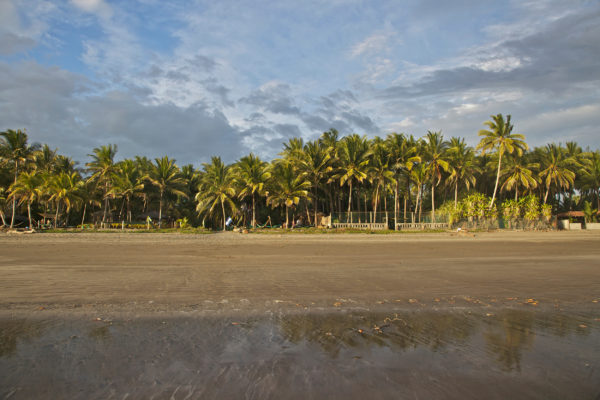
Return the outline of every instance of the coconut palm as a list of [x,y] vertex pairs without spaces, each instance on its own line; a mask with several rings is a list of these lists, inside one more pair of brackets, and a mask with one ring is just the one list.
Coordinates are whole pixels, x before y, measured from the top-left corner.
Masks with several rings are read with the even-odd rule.
[[518,201],[519,187],[524,187],[526,190],[536,188],[538,184],[534,174],[533,170],[539,168],[539,164],[535,163],[529,163],[526,157],[516,157],[508,156],[505,165],[501,171],[501,175],[504,180],[504,182],[500,189],[502,191],[509,191],[515,188],[515,201]]
[[256,195],[262,195],[266,184],[271,175],[268,169],[268,164],[255,155],[251,153],[249,155],[241,158],[235,165],[235,173],[237,176],[237,180],[241,188],[237,196],[242,199],[250,195],[252,199],[252,219],[251,224],[254,229],[256,226]]
[[352,222],[352,197],[353,183],[362,183],[368,176],[368,167],[371,151],[368,139],[355,134],[343,138],[338,144],[339,167],[333,178],[340,181],[340,186],[347,184],[349,188],[348,209],[349,222]]
[[469,190],[471,186],[476,184],[476,174],[479,170],[476,164],[474,151],[472,147],[468,146],[463,138],[452,137],[448,145],[448,160],[451,173],[448,181],[454,184],[454,208],[457,209],[458,201],[458,189],[460,184],[464,183],[467,190]]
[[117,145],[108,145],[93,149],[93,154],[88,155],[93,159],[85,165],[92,174],[88,180],[95,182],[97,186],[103,187],[104,210],[103,215],[102,224],[105,224],[109,205],[109,194],[112,183],[112,179],[116,170],[116,166],[114,160],[117,150]]
[[427,167],[431,182],[432,206],[432,222],[435,222],[435,188],[441,181],[443,171],[449,172],[450,166],[447,160],[448,156],[447,152],[448,144],[443,138],[442,132],[434,132],[428,131],[424,141],[423,149],[423,160]]
[[6,206],[7,202],[7,198],[6,189],[2,187],[0,187],[0,218],[4,227],[5,226],[7,225],[6,222],[4,210]]
[[130,204],[131,199],[136,196],[140,196],[144,188],[144,179],[147,177],[142,175],[136,164],[133,160],[127,159],[116,164],[116,170],[112,177],[113,185],[109,193],[114,196],[123,198],[123,202],[126,207],[127,222],[131,223],[132,219]]
[[567,156],[563,148],[554,144],[548,144],[543,149],[541,153],[540,170],[540,176],[546,188],[546,192],[544,198],[544,204],[546,204],[547,200],[552,184],[556,186],[558,190],[563,189],[568,189],[573,185],[575,178],[575,174],[571,169],[577,163],[573,157]]
[[318,226],[317,216],[318,204],[318,192],[319,186],[328,176],[332,168],[330,164],[331,157],[331,153],[328,148],[324,146],[318,141],[311,141],[304,145],[300,166],[300,170],[304,172],[307,178],[311,183],[311,187],[313,200],[314,214],[314,227]]
[[372,154],[369,169],[369,179],[375,186],[375,191],[373,199],[373,207],[374,215],[377,216],[377,206],[379,202],[379,196],[382,190],[385,191],[387,187],[390,183],[395,182],[394,175],[389,166],[390,162],[390,154],[384,141],[379,138],[376,138],[372,148]]
[[[39,145],[35,144],[29,145],[27,135],[24,131],[18,130],[16,131],[9,129],[8,130],[0,133],[0,160],[6,164],[13,168],[14,177],[13,184],[16,183],[20,172],[20,168],[26,163],[33,160],[35,152],[39,149]],[[16,197],[13,197],[12,206],[12,212],[10,228],[14,227],[14,223],[16,208]]]
[[422,221],[421,220],[422,200],[423,193],[423,189],[429,177],[429,170],[428,166],[424,163],[416,163],[411,170],[411,179],[415,184],[417,191],[416,195],[415,212],[416,215],[418,209],[418,222]]
[[157,188],[159,192],[159,228],[161,227],[163,203],[165,194],[170,194],[183,197],[187,197],[187,195],[184,191],[185,180],[181,177],[179,169],[176,165],[175,160],[171,160],[166,156],[161,158],[156,158],[154,164],[151,164],[147,178],[151,184]]
[[589,153],[588,160],[585,164],[583,168],[581,168],[579,172],[582,177],[583,189],[595,194],[597,203],[597,209],[600,209],[600,151],[597,151]]
[[311,185],[310,181],[306,178],[306,174],[302,172],[296,171],[292,163],[286,160],[280,160],[273,165],[271,179],[268,186],[267,203],[272,206],[285,206],[286,213],[285,227],[289,228],[289,208],[299,204],[300,200],[308,196],[308,190]]
[[223,230],[226,231],[226,205],[233,213],[237,208],[234,199],[236,196],[235,183],[235,175],[233,169],[223,163],[220,157],[212,157],[211,164],[203,163],[204,172],[195,199],[198,203],[196,210],[201,214],[212,215],[218,206],[220,206],[222,213]]
[[482,155],[495,150],[498,156],[498,162],[496,178],[493,194],[489,207],[491,209],[495,201],[501,170],[502,156],[506,153],[511,154],[515,152],[520,156],[528,147],[524,140],[526,138],[521,134],[512,134],[513,126],[511,123],[511,116],[507,115],[506,122],[502,114],[491,115],[492,121],[483,122],[488,126],[489,130],[479,130],[478,135],[483,137],[477,147],[478,150],[481,150]]
[[42,183],[41,176],[34,171],[31,172],[24,172],[20,174],[17,180],[10,188],[10,193],[9,198],[18,198],[20,204],[26,202],[27,206],[30,230],[33,226],[31,215],[31,204],[40,196],[41,192],[40,188]]
[[53,171],[55,167],[57,158],[57,149],[53,150],[45,143],[39,150],[34,153],[35,169],[39,171],[48,173]]
[[56,211],[54,225],[55,229],[57,226],[59,213],[61,206],[61,202],[64,203],[66,215],[65,218],[65,224],[68,224],[69,214],[71,209],[80,199],[80,189],[83,183],[78,172],[66,173],[68,172],[62,172],[57,175],[53,175],[50,184],[50,201],[56,201]]
[[399,192],[400,180],[404,178],[406,185],[404,199],[404,220],[406,220],[407,203],[410,198],[410,172],[415,164],[421,161],[421,157],[417,155],[418,147],[417,142],[411,134],[408,138],[402,134],[392,133],[387,136],[386,140],[391,159],[391,168],[395,175],[395,186],[394,190],[395,194],[394,221],[398,221],[397,215],[399,207],[398,198]]

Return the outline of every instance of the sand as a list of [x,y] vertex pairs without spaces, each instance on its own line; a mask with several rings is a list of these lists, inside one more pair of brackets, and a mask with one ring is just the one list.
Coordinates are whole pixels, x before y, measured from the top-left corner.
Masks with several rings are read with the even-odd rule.
[[410,304],[411,299],[424,303],[434,303],[436,299],[477,299],[502,302],[534,298],[538,303],[589,304],[600,296],[600,232],[512,232],[476,233],[474,237],[451,233],[387,235],[280,235],[224,234],[202,235],[152,234],[41,234],[22,236],[0,235],[0,309],[34,309],[38,308],[71,309],[75,307],[153,310],[176,310],[211,307],[264,309],[265,304],[316,306],[331,306],[336,303],[377,305],[383,303]]

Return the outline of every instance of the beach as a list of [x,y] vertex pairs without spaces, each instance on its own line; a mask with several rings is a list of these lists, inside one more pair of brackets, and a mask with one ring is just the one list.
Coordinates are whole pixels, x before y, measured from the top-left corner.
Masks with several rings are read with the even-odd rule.
[[600,233],[591,232],[502,232],[461,233],[267,235],[228,233],[204,235],[109,233],[6,235],[0,236],[0,377],[1,397],[28,398],[51,392],[52,397],[95,398],[358,398],[370,394],[380,398],[595,398],[600,392]]

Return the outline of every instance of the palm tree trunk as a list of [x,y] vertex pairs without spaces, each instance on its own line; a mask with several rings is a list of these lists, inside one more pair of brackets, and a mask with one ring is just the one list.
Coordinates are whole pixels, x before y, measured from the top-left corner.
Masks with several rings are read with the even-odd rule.
[[60,200],[57,200],[57,205],[55,215],[54,226],[55,230],[57,228],[58,214],[59,214]]
[[550,185],[548,185],[544,198],[544,203],[545,205],[549,194],[550,189]]
[[127,218],[129,223],[133,222],[131,216],[132,218],[130,207],[130,199],[131,198],[127,197]]
[[431,222],[434,223],[435,223],[435,176],[432,180],[432,184],[431,188],[432,194],[432,207]]
[[253,191],[252,193],[252,226],[253,230],[256,226],[256,222],[255,203],[255,195]]
[[106,182],[105,185],[105,193],[104,191],[105,200],[103,216],[102,223],[104,225],[106,221],[107,212],[108,206],[108,182]]
[[399,183],[397,179],[395,181],[395,188],[394,207],[394,230],[397,230],[397,226],[398,220],[397,222],[398,213],[398,209],[399,205],[398,200],[398,189]]
[[518,199],[518,188],[519,187],[515,186],[515,201],[519,200]]
[[286,202],[286,216],[285,229],[288,229],[289,225],[289,207]]
[[[12,229],[14,225],[15,214],[16,208],[16,197],[13,197],[12,208],[12,214],[10,228]],[[14,181],[15,185],[17,183],[18,171],[18,161],[15,161],[15,172]]]
[[32,221],[31,216],[31,201],[28,201],[28,210],[29,224],[29,228],[30,230],[33,229]]
[[161,189],[160,193],[159,208],[159,229],[161,228],[162,214],[163,195],[163,191]]
[[3,226],[4,226],[8,225],[6,224],[5,215],[3,211],[1,209],[0,211],[0,218],[2,221]]
[[454,208],[456,211],[457,207],[457,202],[458,186],[458,178],[455,183],[455,189],[454,204]]
[[489,209],[491,209],[493,206],[495,200],[497,188],[498,186],[500,174],[501,162],[502,156],[502,152],[499,152],[499,159],[498,164],[497,175],[494,190],[491,202],[490,203]]
[[221,200],[221,204],[223,220],[223,231],[226,231],[226,217],[225,213],[224,202],[222,198]]
[[[352,192],[352,179],[350,179],[349,182],[349,193],[348,208],[347,221],[345,222],[350,222],[351,224],[352,220],[351,208]],[[350,218],[350,220],[348,221],[348,218]]]
[[86,212],[87,205],[87,201],[86,203],[85,201],[84,206],[82,220],[81,226],[82,224],[82,231],[84,228],[84,224]]
[[[317,191],[315,186],[313,195],[314,199],[314,226],[315,228],[318,226],[317,209],[318,209],[317,204]],[[316,184],[314,185],[316,186]]]

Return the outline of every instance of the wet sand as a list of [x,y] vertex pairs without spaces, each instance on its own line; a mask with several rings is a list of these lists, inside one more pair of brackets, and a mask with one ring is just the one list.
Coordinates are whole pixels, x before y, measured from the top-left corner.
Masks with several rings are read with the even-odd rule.
[[449,234],[359,235],[271,235],[43,234],[0,237],[0,398],[359,398],[552,398],[595,399],[600,393],[600,232],[498,232],[469,235]]

